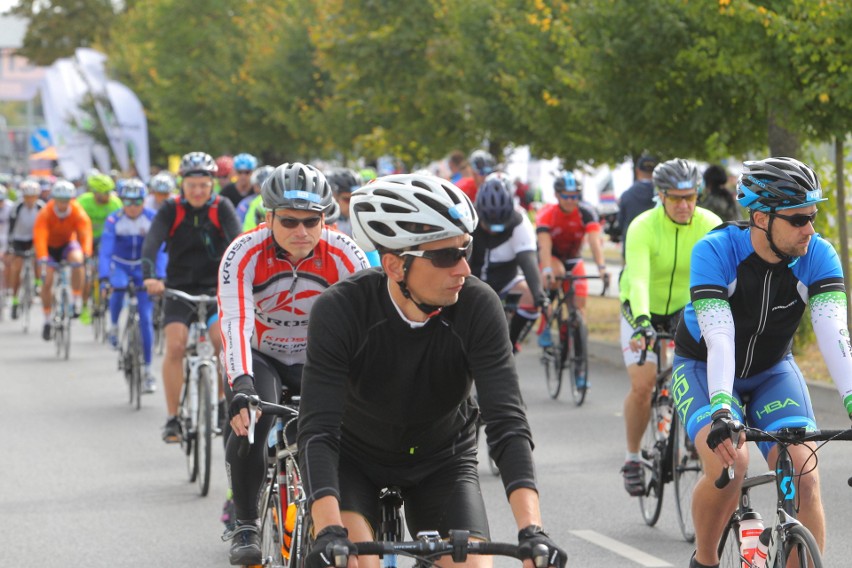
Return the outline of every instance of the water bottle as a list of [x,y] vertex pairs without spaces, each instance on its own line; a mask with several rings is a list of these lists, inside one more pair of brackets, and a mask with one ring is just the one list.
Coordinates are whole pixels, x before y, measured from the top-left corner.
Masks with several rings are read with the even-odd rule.
[[743,559],[742,568],[751,568],[754,557],[757,550],[761,535],[764,530],[764,528],[761,516],[756,511],[749,511],[744,514],[742,519],[739,524],[740,543],[741,555]]
[[538,343],[539,347],[544,348],[553,346],[551,334],[551,329],[549,325],[545,326],[538,338]]
[[668,439],[671,427],[672,417],[672,407],[668,389],[662,389],[657,400],[658,414],[657,437],[660,440],[664,440]]
[[761,533],[759,537],[757,549],[756,549],[752,564],[753,568],[765,568],[767,559],[768,546],[771,538],[771,528],[765,528]]

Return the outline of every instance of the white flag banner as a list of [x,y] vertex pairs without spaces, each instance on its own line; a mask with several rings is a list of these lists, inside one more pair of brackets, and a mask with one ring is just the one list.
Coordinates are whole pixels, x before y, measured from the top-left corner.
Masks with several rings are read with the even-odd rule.
[[79,103],[85,90],[85,86],[70,61],[61,59],[46,69],[42,93],[43,110],[48,129],[55,146],[61,171],[66,178],[73,179],[80,178],[92,168],[92,148],[94,141],[87,133],[79,128],[89,120],[79,109]]
[[109,151],[108,147],[98,143],[94,143],[92,147],[92,155],[97,168],[102,172],[108,173],[112,170]]
[[150,164],[148,138],[147,121],[143,106],[133,91],[119,82],[108,80],[106,84],[107,95],[120,126],[124,142],[134,163],[138,176],[147,183],[150,173]]
[[[107,94],[107,78],[105,70],[106,55],[89,48],[76,48],[75,53],[75,59],[78,70],[83,78],[94,101],[94,105],[99,119],[108,139],[109,143],[120,169],[125,172],[129,167],[128,153],[122,131]],[[105,171],[109,171],[108,167]]]

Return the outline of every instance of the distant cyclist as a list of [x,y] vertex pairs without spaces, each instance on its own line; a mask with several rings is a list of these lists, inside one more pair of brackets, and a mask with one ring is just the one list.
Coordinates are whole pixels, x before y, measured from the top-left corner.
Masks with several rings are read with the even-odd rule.
[[174,177],[167,171],[162,171],[151,177],[148,186],[150,190],[145,200],[144,207],[157,212],[164,202],[177,194],[177,186]]
[[[125,289],[131,279],[136,286],[144,362],[144,393],[153,393],[156,388],[156,381],[151,370],[153,329],[152,324],[152,304],[143,283],[142,264],[142,246],[156,212],[143,206],[147,192],[143,182],[136,178],[121,180],[117,183],[118,194],[123,204],[123,208],[109,216],[105,222],[99,253],[99,280],[101,285],[113,288],[109,300],[111,326],[106,334],[112,347],[118,347],[118,327],[119,317],[124,304]],[[162,250],[157,257],[155,273],[160,279],[165,275],[166,255]]]
[[478,189],[482,184],[487,176],[497,171],[497,162],[493,156],[487,151],[482,149],[478,149],[472,152],[468,160],[469,167],[467,170],[471,175],[460,177],[455,184],[473,201],[475,201]]
[[[564,276],[568,269],[574,276],[582,276],[586,274],[584,263],[581,254],[583,243],[587,240],[599,273],[607,287],[609,278],[603,254],[601,235],[601,227],[598,216],[594,208],[582,200],[582,185],[571,171],[563,171],[555,180],[554,187],[557,203],[546,205],[537,213],[536,227],[542,278],[546,287],[554,287],[556,279]],[[575,307],[584,312],[586,299],[588,295],[588,283],[584,280],[578,280],[574,283]]]
[[20,201],[12,206],[9,230],[9,251],[12,256],[10,264],[9,284],[12,294],[12,306],[11,316],[14,320],[18,317],[19,307],[20,277],[24,262],[24,257],[33,250],[33,234],[37,215],[44,205],[39,198],[41,191],[37,181],[28,178],[20,183],[19,187]]
[[[204,294],[216,296],[218,266],[225,249],[240,232],[238,220],[230,201],[213,193],[213,179],[218,169],[211,156],[202,152],[191,152],[182,157],[180,167],[182,196],[165,202],[153,220],[142,249],[144,283],[149,294],[162,294],[167,286],[194,295]],[[166,298],[164,306],[164,321],[165,351],[162,371],[168,418],[163,430],[163,439],[168,443],[179,442],[182,435],[177,413],[183,381],[183,362],[190,326],[196,319],[196,309],[179,300]],[[168,258],[165,282],[156,275],[156,262],[162,243],[166,243]],[[221,348],[219,325],[210,326],[210,338],[217,351]],[[215,304],[211,302],[210,314],[215,314]]]
[[[332,190],[322,173],[313,166],[296,162],[279,165],[263,185],[261,194],[266,212],[266,223],[240,236],[228,247],[219,269],[219,305],[226,374],[235,394],[246,395],[234,398],[230,408],[231,426],[236,434],[229,437],[226,451],[237,521],[230,553],[230,562],[235,565],[260,564],[262,559],[258,539],[258,494],[265,478],[267,449],[264,443],[254,443],[245,459],[238,456],[240,437],[245,436],[249,419],[245,396],[259,395],[262,400],[279,403],[282,386],[293,394],[299,394],[306,349],[308,324],[313,305],[322,292],[335,283],[368,266],[364,253],[348,236],[324,226],[324,216],[332,202]],[[265,440],[274,417],[260,417],[255,434],[257,440]]]
[[340,214],[336,224],[339,231],[351,236],[352,232],[350,217],[350,204],[351,194],[363,185],[360,174],[349,168],[333,168],[327,172],[327,178],[333,190],[335,199],[340,208]]
[[492,287],[502,299],[510,293],[520,294],[519,303],[509,323],[509,337],[514,349],[517,350],[517,341],[524,330],[532,326],[539,315],[540,308],[547,303],[547,295],[542,287],[538,266],[535,231],[528,217],[515,206],[512,187],[508,177],[502,173],[493,173],[487,177],[477,193],[475,205],[480,220],[473,234],[473,251],[470,263],[471,272]]
[[[630,389],[624,401],[624,416],[627,444],[627,453],[622,471],[625,488],[632,497],[644,493],[643,469],[639,452],[642,438],[649,420],[651,396],[657,372],[657,358],[652,349],[657,328],[673,332],[683,308],[689,300],[689,281],[690,259],[693,246],[712,229],[723,222],[715,214],[695,205],[702,188],[700,171],[693,162],[682,159],[674,159],[658,164],[653,173],[653,181],[661,205],[642,213],[633,220],[627,233],[624,268],[619,283],[622,306],[621,329],[621,344],[624,361],[630,381]],[[639,365],[642,350],[647,350],[645,365]]]
[[73,316],[78,317],[82,310],[82,293],[85,280],[85,269],[83,264],[86,257],[92,255],[92,234],[91,221],[81,206],[74,199],[77,191],[71,182],[61,179],[54,183],[51,192],[51,200],[41,209],[36,218],[33,234],[33,244],[38,262],[46,268],[41,294],[41,300],[45,318],[42,336],[44,340],[50,340],[52,328],[50,317],[52,305],[52,289],[56,267],[60,262],[67,261],[72,264],[70,282],[73,300]]
[[235,210],[241,201],[252,193],[251,177],[258,164],[257,158],[250,154],[246,153],[240,153],[233,157],[233,166],[237,177],[235,181],[223,187],[220,195],[224,198],[230,200]]
[[261,192],[261,188],[266,179],[271,175],[275,168],[272,166],[265,165],[255,169],[251,176],[251,182],[252,192],[242,199],[236,209],[237,214],[244,231],[252,229],[265,220],[265,212],[262,201]]
[[[793,337],[807,308],[819,347],[847,412],[852,420],[852,353],[847,326],[847,298],[841,264],[832,245],[813,231],[818,202],[826,201],[814,170],[796,159],[779,157],[746,162],[738,184],[738,202],[749,210],[749,222],[730,223],[710,233],[694,247],[691,264],[690,287],[691,298],[677,331],[672,390],[677,411],[702,460],[703,474],[695,486],[692,503],[697,549],[690,566],[694,568],[718,567],[717,547],[726,522],[736,507],[749,460],[743,433],[732,443],[732,419],[766,430],[794,427],[817,428],[807,384],[791,353]],[[810,529],[821,551],[825,545],[825,523],[814,443],[787,447],[797,473],[795,502],[799,520]],[[773,470],[780,450],[776,444],[761,442],[758,447]],[[736,474],[732,482],[721,491],[713,485],[724,468],[734,465]]]

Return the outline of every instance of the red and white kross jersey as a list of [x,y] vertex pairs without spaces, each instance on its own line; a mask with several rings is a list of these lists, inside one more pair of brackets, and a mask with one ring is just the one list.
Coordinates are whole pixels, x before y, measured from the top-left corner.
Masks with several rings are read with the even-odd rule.
[[243,374],[253,375],[251,349],[255,349],[287,365],[304,364],[307,341],[308,317],[316,298],[329,286],[369,266],[364,253],[348,235],[323,227],[320,240],[312,254],[294,265],[282,255],[278,256],[271,233],[264,222],[253,230],[237,237],[226,250],[219,267],[218,302],[223,344],[224,363],[229,381]]

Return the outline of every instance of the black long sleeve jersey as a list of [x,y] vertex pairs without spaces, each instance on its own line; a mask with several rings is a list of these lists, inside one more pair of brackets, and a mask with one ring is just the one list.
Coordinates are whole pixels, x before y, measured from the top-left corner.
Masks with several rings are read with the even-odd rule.
[[507,495],[520,487],[536,489],[532,453],[532,437],[522,403],[505,317],[496,293],[474,276],[467,279],[456,304],[446,307],[423,327],[411,328],[400,316],[389,295],[387,278],[380,269],[370,268],[332,286],[315,302],[309,322],[307,356],[303,373],[298,440],[303,479],[310,502],[330,494],[339,498],[338,457],[341,452],[350,458],[391,467],[406,467],[466,451],[475,446],[477,409],[469,400],[474,381],[491,452],[499,468]]

